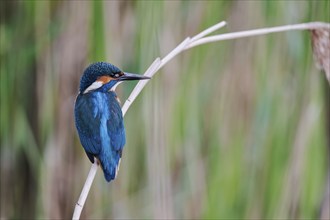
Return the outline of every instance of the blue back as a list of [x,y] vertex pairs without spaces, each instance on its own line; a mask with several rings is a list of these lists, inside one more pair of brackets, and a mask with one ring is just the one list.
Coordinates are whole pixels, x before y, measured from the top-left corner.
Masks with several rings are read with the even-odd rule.
[[94,162],[94,156],[99,159],[106,179],[108,182],[114,179],[118,168],[120,159],[122,154],[122,150],[125,144],[125,130],[123,122],[123,118],[121,108],[116,98],[116,94],[112,91],[108,92],[100,91],[94,91],[84,94],[80,93],[76,99],[75,108],[75,122],[78,132],[80,140],[85,151],[91,162]]

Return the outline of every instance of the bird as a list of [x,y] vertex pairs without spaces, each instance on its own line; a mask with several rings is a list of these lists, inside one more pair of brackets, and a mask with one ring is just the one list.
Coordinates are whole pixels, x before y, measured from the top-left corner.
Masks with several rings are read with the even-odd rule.
[[116,86],[123,81],[132,80],[145,80],[151,78],[146,76],[124,72],[112,64],[105,62],[97,62],[89,65],[84,71],[80,81],[79,92],[76,98],[74,110],[75,124],[80,141],[91,163],[93,163],[96,157],[98,165],[100,164],[107,182],[115,179],[119,169],[122,153],[126,140],[125,128],[119,99],[115,91]]

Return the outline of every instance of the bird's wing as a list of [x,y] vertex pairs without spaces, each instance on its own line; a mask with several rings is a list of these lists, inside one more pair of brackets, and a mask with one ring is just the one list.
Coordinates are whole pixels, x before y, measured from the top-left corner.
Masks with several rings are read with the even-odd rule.
[[123,148],[125,144],[125,132],[122,114],[120,106],[115,97],[115,93],[89,93],[82,95],[78,95],[75,106],[75,117],[76,125],[82,146],[83,146],[91,162],[94,162],[94,156],[100,160],[106,180],[109,181],[115,178],[118,170]]
[[79,136],[81,143],[87,154],[92,163],[94,160],[94,156],[99,154],[101,150],[100,127],[100,117],[94,113],[94,109],[95,107],[92,100],[86,96],[78,95],[75,105],[75,121]]
[[[115,93],[109,93],[109,99],[111,104],[106,106],[108,110],[106,116],[107,116],[105,121],[101,120],[101,136],[102,152],[99,156],[102,166],[106,180],[109,181],[115,179],[116,176],[119,169],[120,160],[122,155],[122,150],[125,144],[125,132],[122,113],[121,108],[115,97]],[[106,127],[106,129],[103,128]]]
[[109,105],[108,108],[110,113],[110,117],[107,121],[107,126],[108,134],[110,138],[111,146],[113,151],[121,151],[123,148],[125,144],[126,139],[125,138],[125,130],[124,126],[122,113],[121,108],[117,100],[112,104],[114,105]]

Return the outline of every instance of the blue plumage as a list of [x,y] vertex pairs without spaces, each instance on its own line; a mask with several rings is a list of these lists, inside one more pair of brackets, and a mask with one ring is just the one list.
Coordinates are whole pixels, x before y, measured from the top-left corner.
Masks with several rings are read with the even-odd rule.
[[116,67],[109,63],[99,62],[91,65],[85,70],[80,83],[80,91],[77,97],[75,105],[75,122],[81,143],[90,161],[94,163],[94,156],[100,161],[105,177],[108,182],[115,179],[119,168],[119,164],[126,139],[122,113],[121,108],[117,100],[117,96],[115,92],[111,90],[118,82],[125,80],[129,80],[148,79],[148,77],[132,74],[125,73]]

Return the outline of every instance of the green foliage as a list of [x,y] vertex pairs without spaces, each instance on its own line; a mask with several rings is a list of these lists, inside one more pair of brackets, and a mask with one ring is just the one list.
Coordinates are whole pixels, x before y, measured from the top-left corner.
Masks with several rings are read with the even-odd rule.
[[[97,175],[83,212],[83,218],[181,218],[230,219],[317,218],[323,197],[328,164],[326,117],[329,111],[325,92],[329,87],[314,66],[309,33],[297,31],[208,44],[186,51],[168,64],[153,78],[125,116],[127,138],[118,178],[109,184],[105,182],[101,173]],[[222,20],[226,20],[229,25],[220,31],[226,32],[313,21],[329,21],[329,1],[142,1],[1,1],[0,41],[1,75],[0,85],[1,199],[1,218],[70,218],[90,165],[76,136],[73,119],[73,105],[82,71],[91,62],[116,60],[115,65],[129,72],[143,73],[156,57],[163,57],[186,37],[191,36]],[[118,92],[123,102],[135,84],[128,83],[120,86]]]
[[99,1],[94,1],[90,4],[92,4],[92,11],[91,20],[92,20],[90,36],[91,41],[90,42],[91,60],[94,61],[104,60],[105,58],[105,43],[104,22],[103,1],[101,0]]

